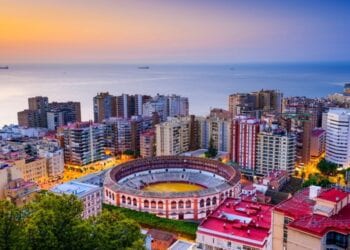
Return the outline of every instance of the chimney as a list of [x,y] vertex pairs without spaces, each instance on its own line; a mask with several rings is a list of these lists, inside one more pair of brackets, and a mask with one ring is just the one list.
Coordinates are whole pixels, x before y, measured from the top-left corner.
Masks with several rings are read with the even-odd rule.
[[312,186],[309,187],[309,198],[313,200],[320,194],[321,188],[322,187],[312,185]]

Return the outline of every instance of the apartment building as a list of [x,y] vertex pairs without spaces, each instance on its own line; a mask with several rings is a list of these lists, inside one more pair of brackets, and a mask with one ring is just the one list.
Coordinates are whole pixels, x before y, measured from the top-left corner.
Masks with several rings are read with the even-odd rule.
[[190,119],[187,117],[183,118],[174,118],[170,119],[166,122],[156,125],[156,156],[171,155],[177,155],[184,152],[189,151],[190,145]]
[[277,205],[273,210],[273,222],[272,235],[273,249],[291,249],[296,250],[319,249],[328,249],[345,250],[349,248],[350,234],[349,221],[350,223],[350,193],[337,189],[325,189],[315,186],[310,186],[295,194],[289,199]]
[[223,119],[219,117],[215,116],[210,116],[208,117],[196,117],[195,119],[198,125],[199,145],[200,148],[205,148],[205,149],[209,148],[210,142],[212,142],[214,147],[219,151],[226,152],[231,152],[231,139],[232,141],[231,133],[231,129],[232,123],[230,119]]
[[259,131],[260,131],[261,122],[254,118],[249,118],[245,116],[239,116],[234,119],[232,127],[232,160],[237,163],[238,163],[241,168],[246,169],[250,171],[254,171],[256,164],[256,149]]
[[142,133],[152,128],[152,118],[143,116],[133,116],[130,118],[110,118],[103,121],[106,127],[105,136],[105,140],[106,146],[112,154],[116,155],[124,152],[131,149],[135,154],[140,151],[140,137]]
[[92,216],[95,216],[102,212],[102,187],[85,183],[75,181],[71,181],[63,184],[58,185],[51,189],[52,192],[58,195],[73,195],[77,196],[77,198],[83,202],[83,209],[82,218],[86,219]]
[[104,138],[105,134],[105,125],[101,124],[95,124],[91,122],[85,122],[81,123],[76,123],[63,127],[64,149],[64,155],[65,163],[79,166],[83,166],[93,162],[101,160],[105,158],[105,150],[104,152],[105,140]]
[[294,134],[287,133],[284,129],[266,129],[265,131],[261,131],[257,136],[256,155],[255,174],[262,176],[266,175],[272,171],[277,170],[283,170],[287,171],[289,175],[293,175],[294,173],[296,158],[296,138]]
[[116,110],[117,106],[116,103],[117,99],[115,96],[111,95],[107,92],[101,92],[103,93],[98,93],[93,99],[94,122],[99,123],[100,123],[105,119],[116,116]]
[[349,148],[350,134],[350,109],[330,109],[327,115],[326,141],[326,160],[332,162],[336,164],[341,168],[345,169],[350,167],[350,152]]

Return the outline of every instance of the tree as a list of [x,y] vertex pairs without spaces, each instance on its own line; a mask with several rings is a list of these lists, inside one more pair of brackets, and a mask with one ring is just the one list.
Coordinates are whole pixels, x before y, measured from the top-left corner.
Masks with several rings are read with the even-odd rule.
[[58,196],[51,193],[43,193],[39,195],[37,200],[21,208],[17,208],[8,202],[0,201],[0,249],[23,249],[28,250],[41,249],[45,250],[54,249],[88,250],[92,249],[97,250],[111,249],[132,250],[139,250],[144,249],[143,244],[143,239],[138,224],[117,212],[104,212],[97,216],[83,221],[81,216],[83,209],[82,202],[75,197],[66,195]]
[[327,176],[334,176],[337,172],[337,165],[335,163],[329,162],[327,161],[323,158],[317,165],[318,170],[323,174]]
[[0,201],[0,249],[2,249],[6,250],[11,249],[16,245],[17,245],[18,241],[17,241],[20,235],[20,230],[22,226],[22,220],[20,210],[16,208],[13,204],[7,201]]
[[297,178],[299,174],[299,171],[297,170],[296,171],[295,169],[294,174]]
[[315,173],[317,174],[310,174],[308,180],[307,180],[303,183],[303,187],[307,187],[313,185],[315,185],[323,187],[328,187],[331,183],[328,179],[323,176],[319,175],[321,174]]
[[128,150],[130,149],[126,150],[123,152],[124,155],[133,156],[135,155],[135,152],[132,150]]
[[320,180],[318,184],[319,186],[324,187],[330,187],[328,186],[332,183],[326,178],[324,178]]
[[74,230],[82,221],[81,216],[83,209],[82,202],[77,199],[76,196],[70,195],[65,195],[59,196],[51,193],[46,193],[48,194],[40,195],[36,201],[28,205],[26,209],[29,213],[29,215],[24,226],[23,240],[30,249],[69,249],[75,240],[73,236],[74,234]]
[[217,156],[218,151],[214,145],[214,141],[213,138],[210,138],[208,151],[205,152],[205,156],[208,158],[213,158]]
[[313,185],[318,185],[318,177],[315,175],[310,174],[308,180],[307,180],[303,183],[303,187],[307,187]]
[[115,211],[104,211],[100,216],[96,217],[90,219],[90,225],[93,225],[94,229],[94,239],[97,243],[97,249],[129,249],[139,249],[139,240],[141,240],[143,245],[143,238],[140,232],[139,226],[133,221],[127,218],[119,212]]

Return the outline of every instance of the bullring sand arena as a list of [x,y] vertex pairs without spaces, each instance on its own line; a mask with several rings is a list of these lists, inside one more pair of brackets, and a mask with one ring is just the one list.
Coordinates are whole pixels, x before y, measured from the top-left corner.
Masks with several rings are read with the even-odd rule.
[[161,183],[150,184],[144,187],[142,190],[152,192],[185,192],[198,191],[203,189],[205,188],[196,184],[192,184],[180,182],[159,182]]
[[162,156],[149,158],[139,159],[122,164],[112,169],[107,172],[104,184],[104,197],[106,203],[139,211],[147,212],[155,214],[160,217],[176,219],[181,219],[198,220],[203,218],[213,210],[227,197],[233,197],[237,198],[240,192],[240,172],[236,169],[232,167],[216,161],[203,158],[176,156]]

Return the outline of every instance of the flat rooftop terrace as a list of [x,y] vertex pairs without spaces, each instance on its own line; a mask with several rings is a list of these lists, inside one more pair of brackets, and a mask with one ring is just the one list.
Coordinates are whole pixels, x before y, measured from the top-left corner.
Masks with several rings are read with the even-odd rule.
[[83,197],[88,194],[92,192],[96,191],[101,188],[98,186],[93,185],[79,182],[72,181],[70,182],[69,182],[58,185],[51,189],[52,192],[59,194],[75,195],[80,198],[81,197]]
[[260,247],[264,246],[268,237],[269,237],[271,226],[271,218],[272,206],[249,201],[245,201],[236,199],[228,198],[211,214],[200,224],[198,231],[202,233],[239,242],[243,242],[250,245]]

